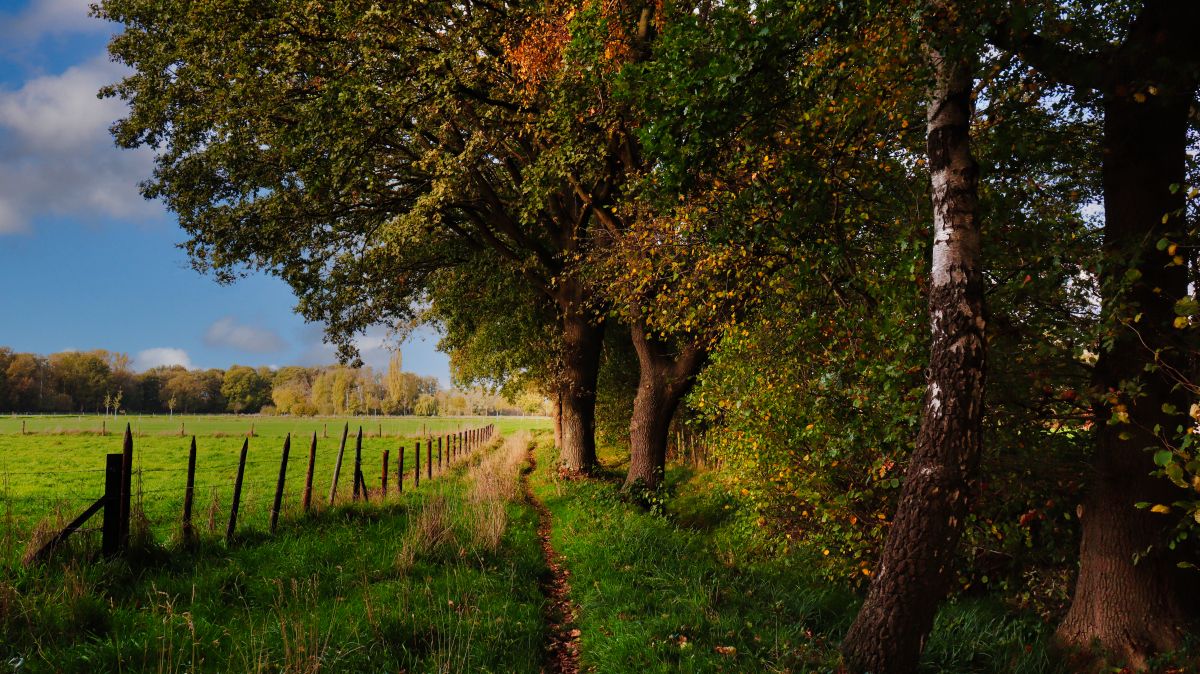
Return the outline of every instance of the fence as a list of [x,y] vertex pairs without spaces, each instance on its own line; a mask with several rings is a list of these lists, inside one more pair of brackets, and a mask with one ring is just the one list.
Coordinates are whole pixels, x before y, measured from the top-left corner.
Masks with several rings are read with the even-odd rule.
[[[177,535],[184,546],[195,543],[205,523],[196,523],[197,497],[208,493],[210,500],[202,516],[210,533],[217,536],[220,525],[224,525],[223,537],[229,544],[243,531],[262,523],[268,536],[275,532],[282,513],[289,508],[300,515],[341,502],[383,500],[391,494],[419,488],[421,480],[431,480],[488,443],[496,431],[493,424],[400,443],[391,464],[391,448],[382,449],[378,479],[367,482],[362,426],[354,437],[351,461],[346,457],[350,436],[349,424],[344,425],[328,485],[328,499],[313,496],[320,488],[318,434],[314,432],[309,440],[307,453],[292,453],[292,435],[286,435],[278,458],[251,459],[251,437],[244,438],[236,463],[209,466],[198,460],[196,436],[191,437],[186,466],[135,466],[134,438],[127,424],[120,453],[106,454],[103,469],[56,472],[89,479],[104,476],[93,484],[100,489],[99,496],[72,495],[58,502],[62,527],[36,529],[23,560],[26,564],[44,561],[70,541],[88,534],[100,536],[99,553],[104,556],[116,556],[131,546],[131,537],[165,533]],[[339,491],[344,466],[348,466],[349,496]],[[220,507],[223,490],[229,489],[229,508]],[[66,515],[73,514],[73,504],[86,504],[79,513],[66,522]],[[197,484],[198,471],[210,478],[210,482]],[[297,474],[299,460],[304,462],[303,480]],[[100,524],[87,527],[99,514]],[[12,521],[11,504],[7,520]]]

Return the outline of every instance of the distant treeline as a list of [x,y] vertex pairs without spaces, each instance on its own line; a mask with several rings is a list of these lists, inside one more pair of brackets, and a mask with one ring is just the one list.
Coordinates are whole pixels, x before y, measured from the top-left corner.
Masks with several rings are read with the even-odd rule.
[[385,374],[368,367],[355,368],[339,365],[311,367],[291,366],[276,369],[235,365],[227,369],[190,370],[180,365],[157,367],[138,373],[132,371],[129,355],[102,350],[60,352],[47,357],[0,347],[0,412],[161,413],[272,413],[297,415],[340,414],[395,414],[444,415],[544,413],[545,401],[538,395],[524,395],[514,403],[482,391],[441,390],[437,378],[403,371],[399,351],[393,357]]

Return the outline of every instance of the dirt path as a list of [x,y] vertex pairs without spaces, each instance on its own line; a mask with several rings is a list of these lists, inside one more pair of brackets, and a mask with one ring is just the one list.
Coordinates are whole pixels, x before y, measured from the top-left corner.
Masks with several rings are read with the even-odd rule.
[[538,513],[538,532],[548,572],[541,582],[541,590],[547,600],[544,616],[549,628],[545,648],[543,672],[550,674],[575,674],[579,673],[579,644],[580,630],[573,625],[577,609],[570,598],[569,572],[562,563],[560,555],[554,550],[551,542],[552,516],[549,510],[532,492],[529,485],[529,474],[538,467],[531,447],[528,454],[530,470],[521,474],[521,482],[525,497]]

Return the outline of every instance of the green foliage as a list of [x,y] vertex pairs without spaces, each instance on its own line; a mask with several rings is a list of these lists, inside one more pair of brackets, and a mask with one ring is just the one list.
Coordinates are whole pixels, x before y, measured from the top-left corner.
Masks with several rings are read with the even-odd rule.
[[226,399],[229,410],[238,413],[256,413],[265,405],[271,402],[272,390],[272,377],[270,371],[265,368],[258,370],[248,367],[234,365],[225,372],[220,394]]

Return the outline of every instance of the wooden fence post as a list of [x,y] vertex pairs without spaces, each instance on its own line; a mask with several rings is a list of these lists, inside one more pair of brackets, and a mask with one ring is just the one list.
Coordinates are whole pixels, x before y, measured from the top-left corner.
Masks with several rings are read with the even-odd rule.
[[269,533],[274,534],[276,528],[281,507],[284,488],[285,484],[286,472],[290,450],[290,432],[285,438],[278,478],[269,525]]
[[420,440],[416,440],[415,446],[414,475],[414,489],[419,488],[421,468],[420,466],[421,448],[421,444]]
[[244,442],[241,450],[238,469],[231,506],[230,517],[227,528],[226,535],[227,544],[231,543],[235,532],[237,517],[240,503],[240,499],[244,476],[244,471],[248,449],[248,437]]
[[192,435],[189,451],[188,467],[185,490],[185,496],[183,508],[181,535],[185,545],[191,545],[194,535],[192,516],[194,497],[195,472],[197,451],[196,438]]
[[426,469],[427,473],[426,475],[427,479],[432,479],[433,457],[432,450],[433,452],[433,442],[431,438],[426,441],[426,451],[427,453],[426,458],[427,464]]
[[438,467],[439,471],[443,471],[443,439],[440,435],[437,440],[438,444]]
[[[361,454],[363,430],[361,426],[358,430],[356,442],[354,470],[353,481],[353,499],[358,500],[360,496],[360,484],[365,492],[365,484],[363,484],[362,471],[362,459]],[[366,498],[366,493],[361,495]]]
[[307,512],[310,510],[317,444],[317,435],[315,430],[312,435],[306,478],[305,487],[302,499],[302,511]]
[[401,443],[398,450],[397,488],[399,493],[403,494],[404,457],[404,451],[405,451],[403,443]]
[[382,497],[386,500],[388,488],[388,470],[389,450],[385,449],[383,452],[381,478]]
[[121,498],[123,478],[123,454],[119,453],[106,454],[105,479],[105,500],[102,530],[102,553],[106,556],[111,556],[116,554],[120,548],[120,532]]
[[129,543],[130,527],[132,462],[133,444],[130,424],[128,422],[123,441],[119,523],[118,546],[122,549],[127,548]]
[[345,448],[348,436],[348,421],[344,428],[337,458],[335,464],[335,468],[330,492],[329,501],[330,507],[334,504]]

